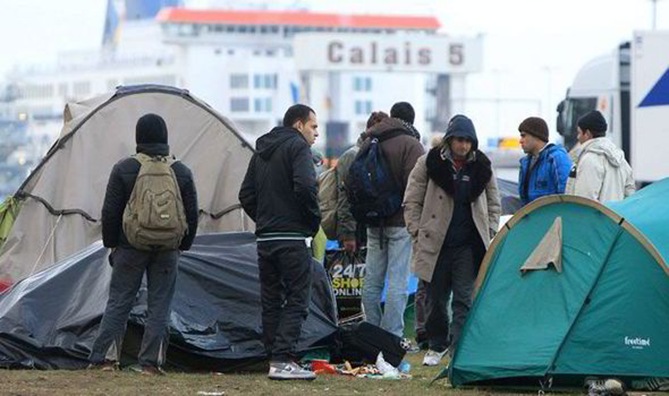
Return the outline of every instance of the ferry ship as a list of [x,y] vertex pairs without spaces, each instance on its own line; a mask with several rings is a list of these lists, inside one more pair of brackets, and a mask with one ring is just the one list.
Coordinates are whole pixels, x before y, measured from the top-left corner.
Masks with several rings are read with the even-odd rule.
[[[60,131],[64,104],[115,90],[116,86],[149,83],[169,85],[186,89],[229,118],[250,142],[279,123],[287,106],[303,101],[315,109],[325,136],[316,145],[329,156],[335,156],[356,141],[371,111],[388,110],[395,101],[411,102],[418,112],[415,125],[428,143],[432,131],[443,131],[448,118],[457,111],[450,97],[465,97],[465,75],[481,68],[482,46],[480,37],[458,40],[438,33],[441,26],[438,18],[428,15],[413,16],[336,14],[296,9],[272,9],[266,4],[229,2],[227,8],[207,9],[187,8],[181,0],[108,0],[102,46],[94,51],[65,52],[59,55],[55,65],[19,65],[7,76],[0,93],[0,118],[22,123],[26,142],[18,142],[12,153],[23,147],[32,147],[18,156],[28,166],[43,154]],[[9,153],[0,162],[9,162]]]

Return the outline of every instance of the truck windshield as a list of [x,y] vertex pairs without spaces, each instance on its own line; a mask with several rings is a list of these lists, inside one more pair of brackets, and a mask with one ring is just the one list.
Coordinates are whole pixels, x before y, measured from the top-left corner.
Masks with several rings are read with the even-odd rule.
[[567,150],[571,149],[576,143],[577,129],[577,121],[581,116],[590,111],[596,109],[597,101],[597,97],[584,97],[582,98],[569,98],[564,101],[564,105],[559,110],[559,120],[558,124],[562,124],[558,131],[564,138],[564,145]]

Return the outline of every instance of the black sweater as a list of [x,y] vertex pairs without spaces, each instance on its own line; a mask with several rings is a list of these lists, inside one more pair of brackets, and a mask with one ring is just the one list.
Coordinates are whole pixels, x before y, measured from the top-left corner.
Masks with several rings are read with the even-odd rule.
[[298,234],[304,236],[312,236],[317,233],[321,219],[318,202],[318,189],[312,154],[308,143],[297,130],[287,127],[278,127],[257,139],[256,151],[251,160],[239,193],[239,199],[245,211],[256,224],[256,234],[260,236],[271,234]]

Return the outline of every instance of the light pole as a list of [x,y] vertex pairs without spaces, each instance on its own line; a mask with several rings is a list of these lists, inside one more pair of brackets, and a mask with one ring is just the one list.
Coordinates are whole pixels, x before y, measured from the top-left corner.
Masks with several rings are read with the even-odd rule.
[[[546,73],[547,100],[545,101],[545,105],[542,106],[542,112],[546,120],[551,119],[552,115],[552,109],[555,108],[551,105],[552,99],[552,82],[553,72],[555,68],[547,65],[543,65],[541,70]],[[541,103],[544,103],[543,99]]]
[[500,74],[504,71],[499,69],[492,69],[491,71],[493,74],[494,78],[495,98],[494,96],[495,106],[495,126],[498,138],[500,134],[500,106],[501,102],[500,91]]
[[657,5],[657,0],[651,0],[652,4],[652,29],[655,30],[656,28],[656,23]]
[[652,3],[652,30],[656,30],[657,26],[657,4],[659,0],[650,0]]

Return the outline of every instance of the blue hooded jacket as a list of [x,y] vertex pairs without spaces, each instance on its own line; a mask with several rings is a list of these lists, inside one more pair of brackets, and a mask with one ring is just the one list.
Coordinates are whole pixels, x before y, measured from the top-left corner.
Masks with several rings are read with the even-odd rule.
[[[521,200],[524,205],[540,197],[555,194],[561,194],[565,192],[567,180],[572,166],[572,162],[568,154],[562,146],[558,146],[552,143],[548,143],[540,153],[537,161],[533,168],[529,170],[531,162],[531,155],[527,155],[520,160],[520,164],[519,183],[518,187]],[[529,180],[525,181],[529,174]]]

